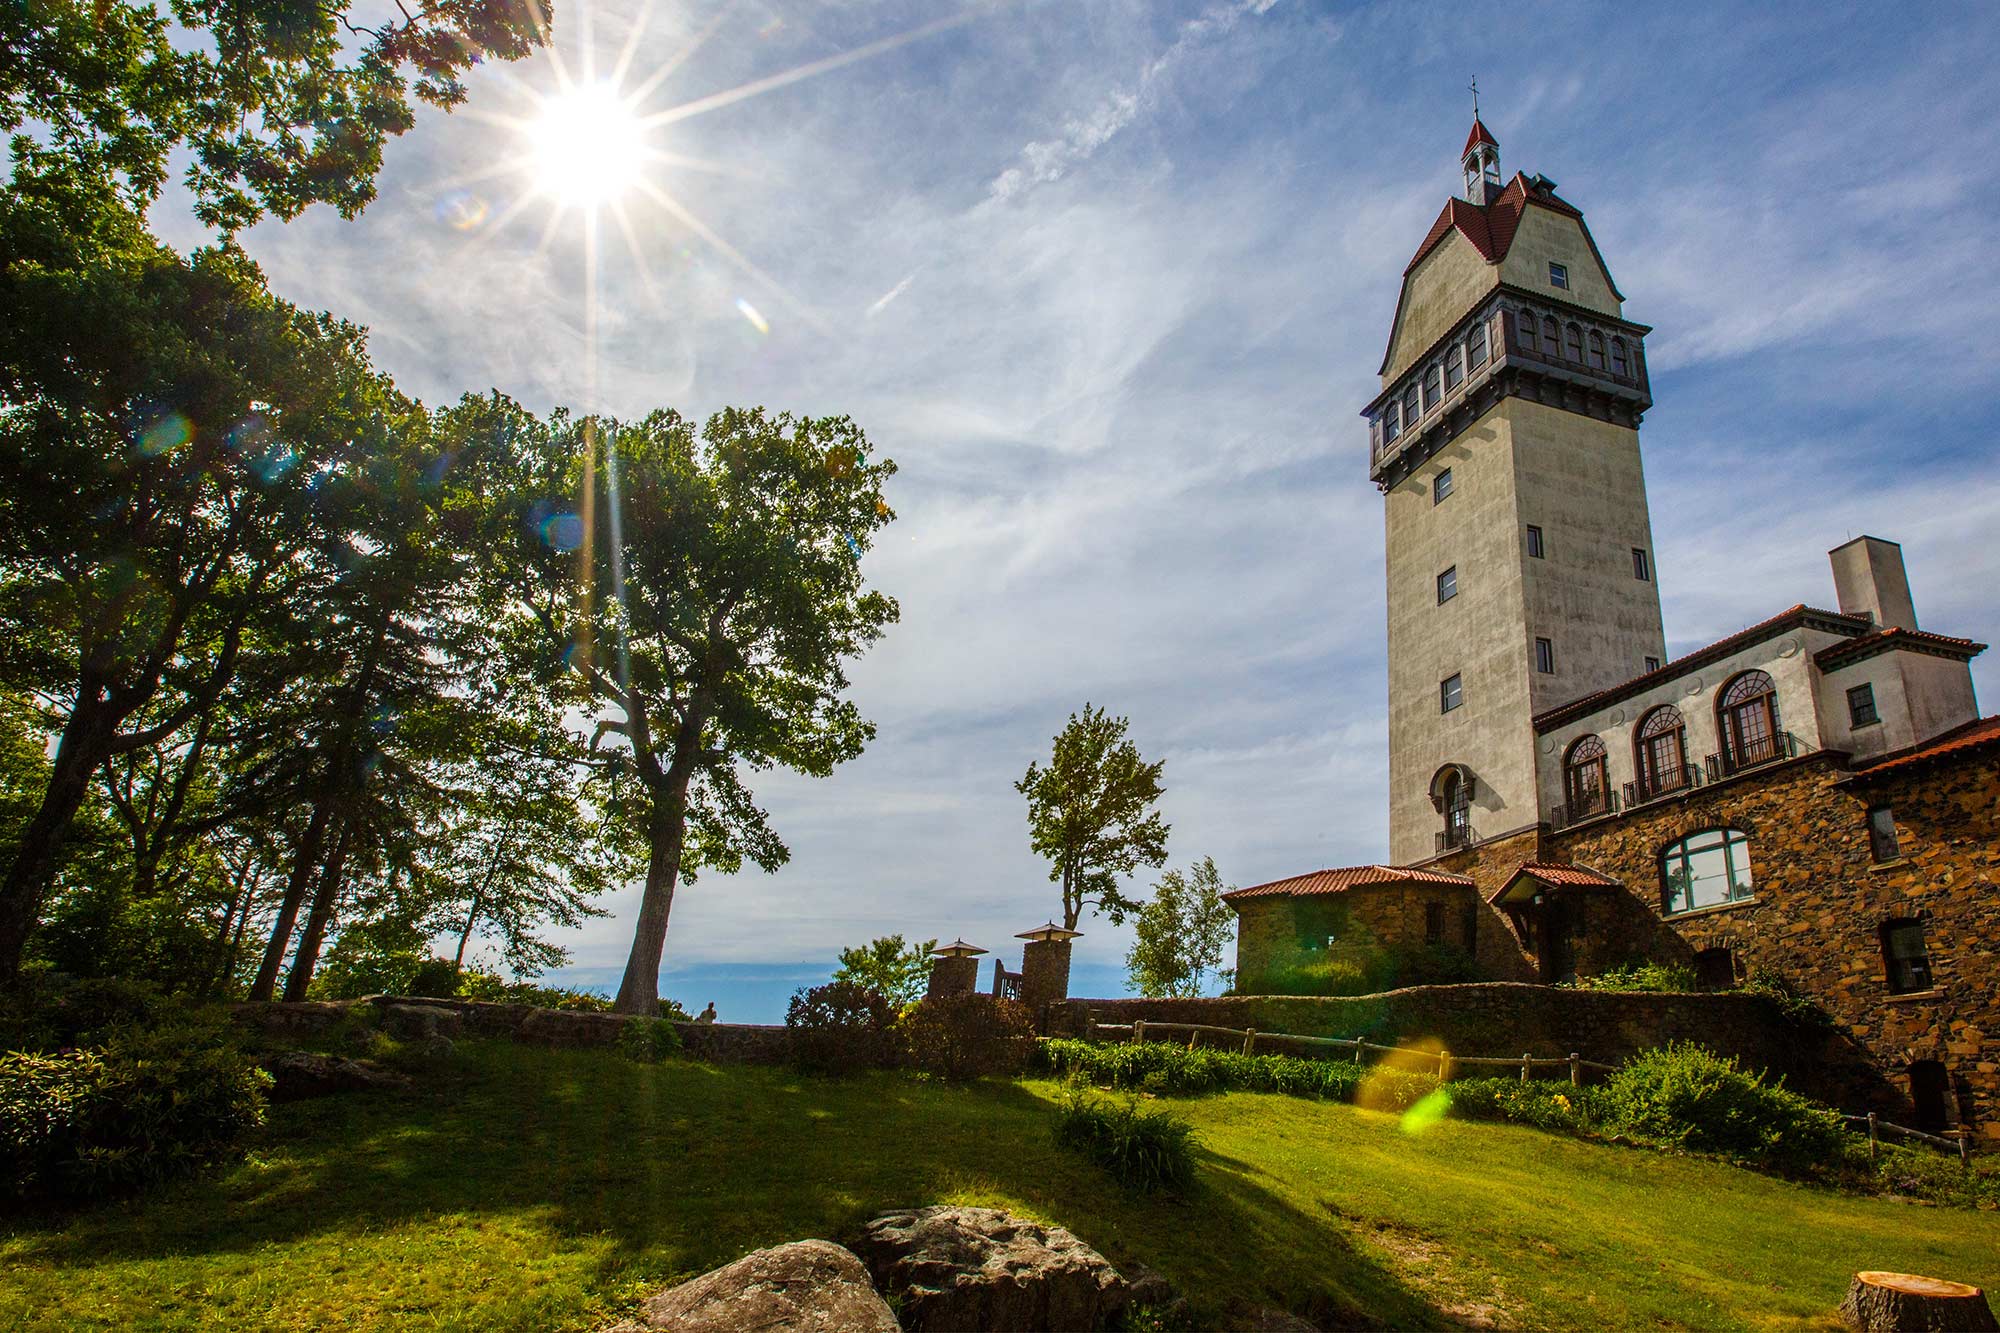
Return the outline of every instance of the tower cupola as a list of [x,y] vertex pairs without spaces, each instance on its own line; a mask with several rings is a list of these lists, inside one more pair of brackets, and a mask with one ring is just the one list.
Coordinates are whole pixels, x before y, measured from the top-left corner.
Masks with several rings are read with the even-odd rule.
[[1462,156],[1466,201],[1478,206],[1486,206],[1500,193],[1502,186],[1497,143],[1476,114]]

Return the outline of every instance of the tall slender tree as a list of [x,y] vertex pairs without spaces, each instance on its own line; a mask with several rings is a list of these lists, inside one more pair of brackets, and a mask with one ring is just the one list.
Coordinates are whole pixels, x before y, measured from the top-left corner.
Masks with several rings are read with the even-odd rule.
[[1164,862],[1169,827],[1154,806],[1162,794],[1163,762],[1146,763],[1127,734],[1129,721],[1086,703],[1081,714],[1072,714],[1065,728],[1055,737],[1049,766],[1033,762],[1015,788],[1027,797],[1031,846],[1050,861],[1050,880],[1060,884],[1065,928],[1075,930],[1085,906],[1095,906],[1116,925],[1141,905],[1121,890],[1118,881],[1142,864],[1156,867]]

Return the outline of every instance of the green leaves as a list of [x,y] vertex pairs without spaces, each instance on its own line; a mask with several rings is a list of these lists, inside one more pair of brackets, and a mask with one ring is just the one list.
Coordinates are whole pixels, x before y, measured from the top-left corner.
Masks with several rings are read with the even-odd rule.
[[932,957],[937,941],[933,939],[907,946],[901,934],[875,938],[866,946],[841,949],[833,980],[851,982],[883,994],[900,1008],[905,1008],[921,999],[927,987]]
[[1225,891],[1211,856],[1205,857],[1186,874],[1168,869],[1154,888],[1154,896],[1137,910],[1135,942],[1125,958],[1132,985],[1145,997],[1200,995],[1205,975],[1220,968],[1224,949],[1230,937],[1234,914],[1220,896]]
[[1056,737],[1048,768],[1033,762],[1015,788],[1028,798],[1031,846],[1051,862],[1050,879],[1062,884],[1065,928],[1074,929],[1085,904],[1095,904],[1116,925],[1140,905],[1120,891],[1116,880],[1141,865],[1162,865],[1169,827],[1153,807],[1161,795],[1163,762],[1144,763],[1135,744],[1126,738],[1128,718],[1112,718],[1087,704]]

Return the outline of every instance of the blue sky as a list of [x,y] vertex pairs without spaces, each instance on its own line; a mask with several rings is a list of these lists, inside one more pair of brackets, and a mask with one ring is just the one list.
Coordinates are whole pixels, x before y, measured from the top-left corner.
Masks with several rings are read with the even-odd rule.
[[[902,601],[903,623],[853,671],[856,697],[881,730],[867,755],[824,781],[761,774],[755,784],[794,855],[780,874],[706,878],[679,896],[667,946],[667,993],[742,1021],[775,1019],[790,989],[825,975],[837,948],[893,931],[1003,947],[1057,908],[1011,784],[1085,699],[1129,716],[1141,750],[1165,761],[1173,864],[1209,855],[1237,885],[1385,856],[1385,722],[1380,498],[1367,480],[1362,422],[1404,264],[1456,181],[1473,73],[1506,171],[1544,172],[1582,210],[1648,341],[1656,404],[1642,432],[1670,650],[1686,651],[1798,601],[1832,600],[1824,552],[1863,530],[1903,542],[1924,625],[1995,642],[2000,482],[1994,477],[2000,212],[2000,29],[1984,6],[1772,7],[1240,3],[938,4],[744,3],[657,6],[633,46],[630,83],[711,35],[647,100],[650,109],[690,103],[963,13],[967,21],[661,127],[657,146],[714,169],[659,164],[652,176],[710,235],[647,206],[604,242],[597,392],[615,414],[742,403],[855,417],[901,468],[890,497],[900,515],[868,562],[870,578]],[[528,179],[480,173],[519,152],[518,118],[556,80],[547,56],[476,73],[461,113],[427,113],[388,153],[378,201],[354,222],[323,211],[245,236],[282,294],[369,325],[377,360],[432,403],[495,386],[539,410],[587,401],[581,230],[533,199],[500,226]],[[607,70],[645,6],[557,2],[557,52],[573,71],[589,46]],[[635,894],[571,939],[576,981],[616,982]],[[1102,994],[1119,985],[1127,933],[1087,919],[1077,982]],[[1982,658],[1974,671],[1988,712],[2000,701],[2000,670]],[[156,219],[170,237],[199,239],[168,203]]]

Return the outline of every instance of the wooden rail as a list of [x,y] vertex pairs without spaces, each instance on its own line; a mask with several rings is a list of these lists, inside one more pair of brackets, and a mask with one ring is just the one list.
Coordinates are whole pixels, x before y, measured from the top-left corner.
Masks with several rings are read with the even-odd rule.
[[1876,1113],[1871,1112],[1864,1115],[1843,1115],[1842,1120],[1851,1125],[1866,1125],[1871,1161],[1877,1156],[1880,1133],[1886,1132],[1927,1143],[1949,1150],[1955,1150],[1963,1163],[1970,1164],[1970,1134],[1963,1128],[1945,1135],[1937,1135],[1881,1121]]
[[1348,1050],[1359,1064],[1365,1053],[1398,1054],[1436,1062],[1438,1078],[1446,1082],[1464,1067],[1486,1066],[1521,1070],[1521,1081],[1528,1081],[1536,1068],[1562,1068],[1568,1071],[1572,1085],[1580,1085],[1583,1069],[1611,1072],[1615,1066],[1582,1058],[1577,1052],[1565,1057],[1535,1057],[1526,1052],[1519,1057],[1480,1057],[1456,1055],[1444,1049],[1436,1052],[1374,1043],[1362,1038],[1334,1038],[1230,1028],[1214,1025],[1135,1020],[1132,1024],[1098,1023],[1094,1010],[1087,1012],[1086,1039],[1096,1039],[1099,1034],[1129,1034],[1133,1044],[1146,1042],[1149,1033],[1188,1033],[1188,1049],[1195,1049],[1201,1034],[1207,1033],[1241,1042],[1242,1054],[1254,1054],[1259,1037]]

